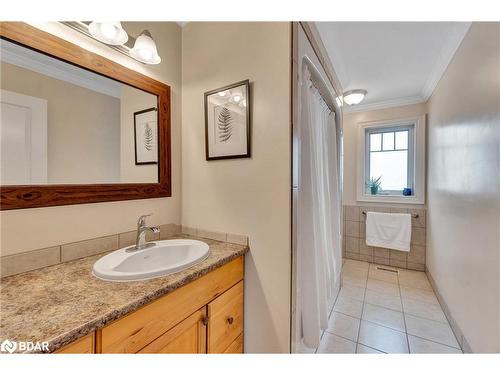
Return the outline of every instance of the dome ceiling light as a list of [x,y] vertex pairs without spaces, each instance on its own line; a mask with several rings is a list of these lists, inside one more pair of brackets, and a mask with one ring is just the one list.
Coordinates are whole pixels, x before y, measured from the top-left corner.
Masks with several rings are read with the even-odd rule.
[[362,89],[355,89],[357,90],[352,90],[348,91],[343,94],[343,102],[350,106],[360,104],[364,99],[367,93],[367,91]]

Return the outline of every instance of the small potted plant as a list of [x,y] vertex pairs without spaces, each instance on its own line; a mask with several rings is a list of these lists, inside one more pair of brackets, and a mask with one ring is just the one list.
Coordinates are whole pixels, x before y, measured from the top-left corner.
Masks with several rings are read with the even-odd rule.
[[370,193],[373,195],[377,195],[381,185],[381,176],[380,176],[377,178],[371,177],[367,185],[370,189]]

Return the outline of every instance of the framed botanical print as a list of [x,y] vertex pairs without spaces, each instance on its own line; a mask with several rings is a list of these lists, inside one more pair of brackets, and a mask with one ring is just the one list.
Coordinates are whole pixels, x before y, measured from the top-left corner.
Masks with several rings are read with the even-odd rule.
[[250,90],[249,80],[239,82],[204,93],[205,105],[205,136],[206,160],[213,160],[251,157],[251,132],[250,115],[251,111]]
[[134,128],[135,150],[135,165],[148,164],[158,164],[158,134],[157,111],[156,107],[143,110],[134,113]]

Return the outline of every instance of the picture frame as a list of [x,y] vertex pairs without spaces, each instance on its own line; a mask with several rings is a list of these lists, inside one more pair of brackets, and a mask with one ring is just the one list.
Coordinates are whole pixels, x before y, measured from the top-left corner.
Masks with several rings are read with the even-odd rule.
[[135,158],[135,164],[137,165],[158,164],[158,131],[157,108],[153,107],[140,111],[134,112],[134,136]]
[[205,127],[205,148],[207,161],[214,160],[243,158],[247,158],[251,157],[251,109],[250,84],[248,79],[213,90],[204,93]]

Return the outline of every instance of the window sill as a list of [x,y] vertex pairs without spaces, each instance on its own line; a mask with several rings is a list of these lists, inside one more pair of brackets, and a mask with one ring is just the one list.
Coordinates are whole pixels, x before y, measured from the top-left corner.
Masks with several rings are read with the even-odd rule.
[[397,203],[414,204],[418,204],[420,205],[425,203],[423,199],[417,196],[413,196],[391,195],[363,195],[357,197],[357,201],[364,202],[368,202],[391,203]]

